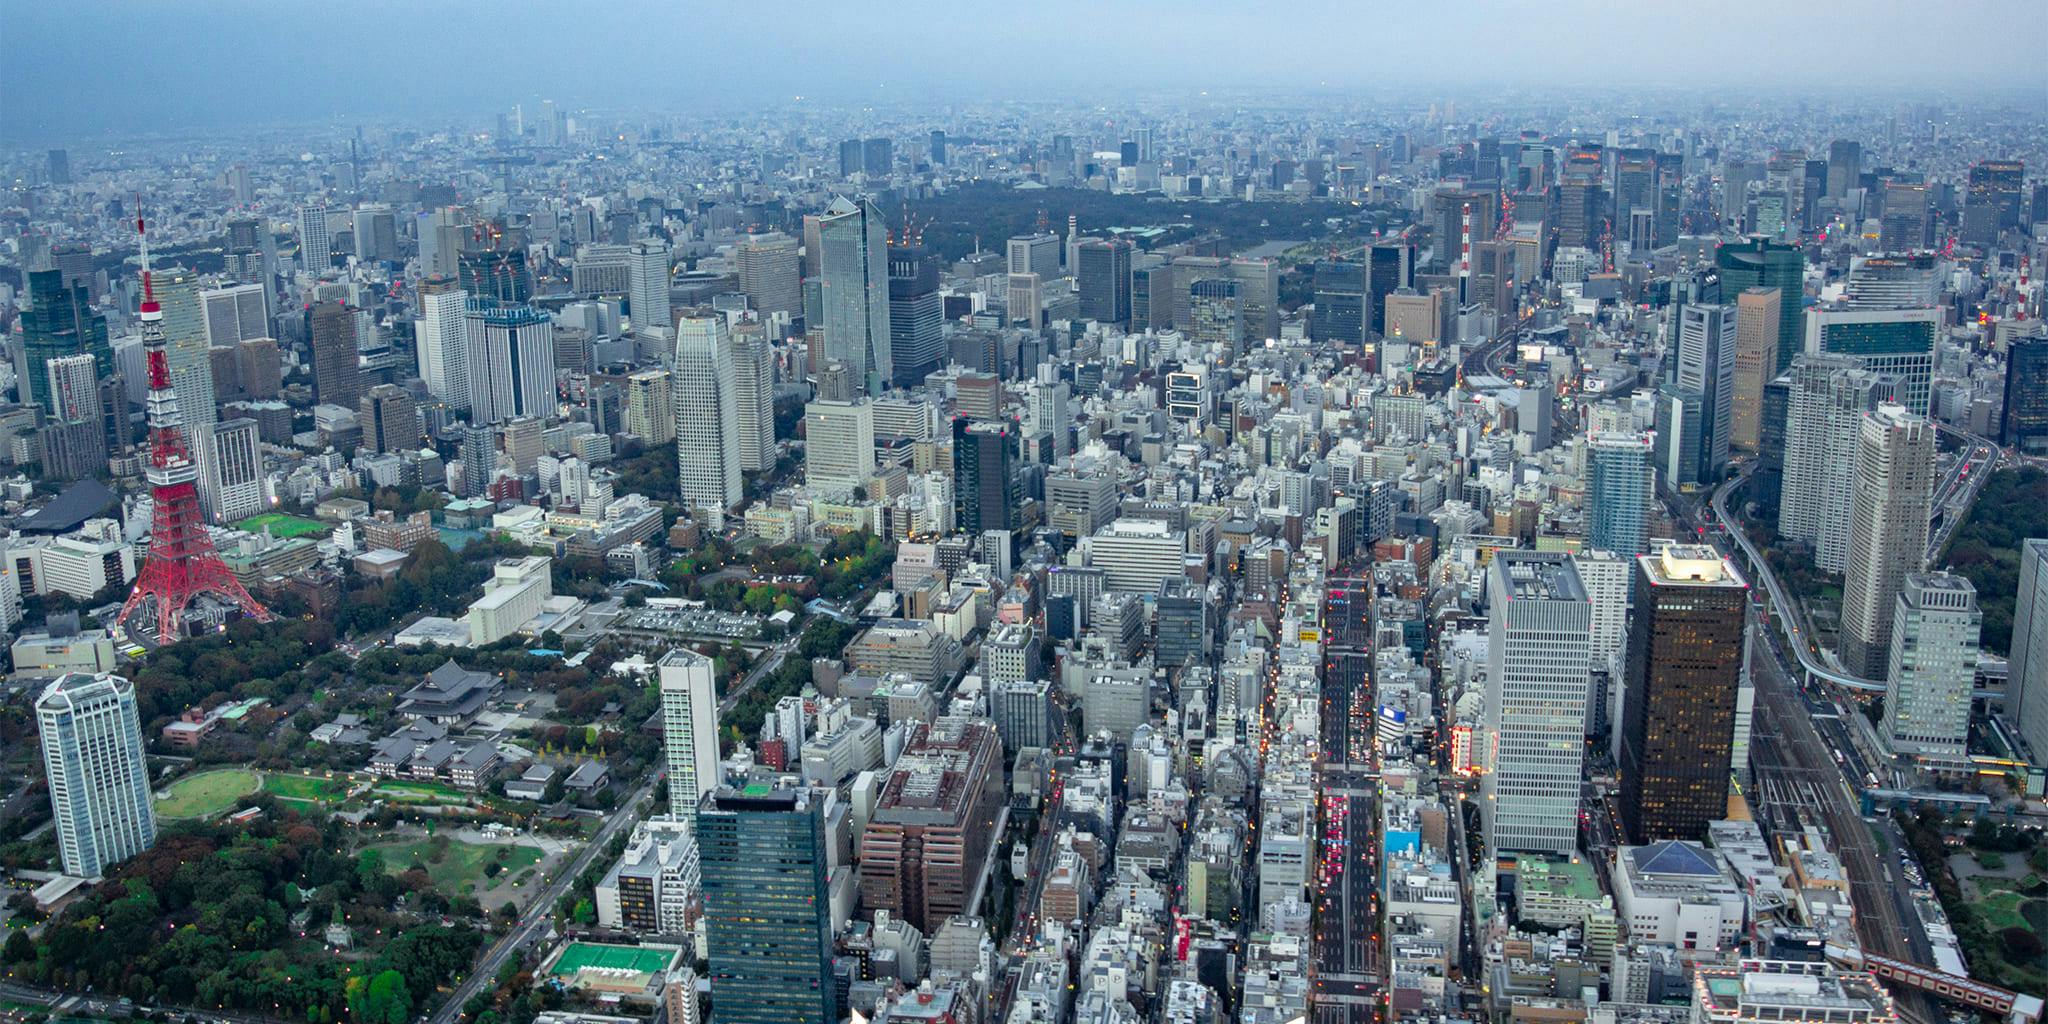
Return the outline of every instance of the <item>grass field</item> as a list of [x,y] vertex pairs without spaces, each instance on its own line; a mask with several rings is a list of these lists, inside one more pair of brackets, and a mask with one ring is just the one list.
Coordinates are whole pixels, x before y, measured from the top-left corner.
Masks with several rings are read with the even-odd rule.
[[1987,926],[1996,931],[2012,927],[2027,927],[2028,923],[2020,912],[2027,898],[2019,893],[2003,889],[1988,891],[1977,905],[1979,914]]
[[266,525],[274,537],[281,539],[289,539],[302,536],[324,536],[332,532],[331,525],[312,519],[275,512],[259,514],[237,523],[237,528],[250,533],[260,533]]
[[401,874],[413,867],[416,861],[423,865],[436,887],[449,894],[466,893],[472,884],[483,882],[485,866],[496,859],[504,867],[498,878],[535,866],[546,856],[537,847],[496,844],[473,844],[450,840],[439,863],[431,861],[434,840],[423,839],[413,842],[374,846],[383,854],[386,870],[394,874]]
[[350,787],[346,780],[301,775],[279,774],[266,774],[261,785],[265,791],[283,799],[303,802],[328,803],[339,801],[346,795]]
[[257,789],[260,782],[259,774],[253,770],[229,768],[202,772],[178,778],[165,791],[165,796],[156,802],[156,813],[167,818],[198,818],[211,817],[234,807],[239,800]]
[[645,974],[651,974],[665,969],[675,954],[672,950],[661,950],[636,947],[574,942],[564,950],[552,970],[554,974],[563,976],[572,975],[586,968],[595,968],[633,971]]
[[467,803],[472,794],[448,785],[430,781],[398,779],[378,782],[372,791],[373,795],[383,796],[403,801],[418,802],[446,801],[456,803]]

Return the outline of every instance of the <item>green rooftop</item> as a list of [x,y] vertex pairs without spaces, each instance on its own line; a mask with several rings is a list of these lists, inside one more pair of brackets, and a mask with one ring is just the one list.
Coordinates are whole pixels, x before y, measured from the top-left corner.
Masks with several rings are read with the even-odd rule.
[[1599,901],[1603,895],[1589,863],[1583,860],[1526,856],[1516,856],[1516,872],[1518,888],[1524,893],[1548,895],[1576,900]]

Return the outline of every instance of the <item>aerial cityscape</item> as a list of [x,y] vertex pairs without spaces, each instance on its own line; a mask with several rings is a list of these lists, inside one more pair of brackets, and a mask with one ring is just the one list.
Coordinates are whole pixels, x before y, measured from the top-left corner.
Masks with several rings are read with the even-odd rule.
[[1552,10],[1249,9],[1052,2],[986,13],[925,5],[690,9],[660,5],[154,5],[115,0],[99,12],[0,6],[0,761],[0,1024],[1967,1024],[2040,1024],[2048,981],[2048,105],[2048,8],[1986,1],[1825,11],[1750,3],[1641,15],[1572,0]]

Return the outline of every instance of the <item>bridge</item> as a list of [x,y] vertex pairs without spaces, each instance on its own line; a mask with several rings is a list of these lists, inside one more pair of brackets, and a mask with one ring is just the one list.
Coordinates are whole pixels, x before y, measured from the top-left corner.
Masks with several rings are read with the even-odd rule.
[[2023,995],[1981,982],[1934,969],[1866,953],[1863,957],[1864,968],[1880,978],[1895,982],[1944,1000],[2003,1017],[2010,1024],[2039,1024],[2043,1009],[2043,999],[2036,995]]

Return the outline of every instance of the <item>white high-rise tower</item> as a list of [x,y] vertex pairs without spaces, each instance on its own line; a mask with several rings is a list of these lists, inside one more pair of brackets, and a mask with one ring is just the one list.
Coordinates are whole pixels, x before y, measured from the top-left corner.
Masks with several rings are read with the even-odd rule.
[[692,822],[701,796],[717,787],[719,754],[718,710],[712,659],[683,647],[668,652],[657,662],[671,815],[684,822]]
[[1505,550],[1497,554],[1489,575],[1489,663],[1485,730],[1492,746],[1492,769],[1485,777],[1483,810],[1489,854],[1504,850],[1570,855],[1576,849],[1584,761],[1591,603],[1576,568],[1568,554]]
[[689,507],[727,509],[741,501],[742,476],[733,347],[722,318],[687,318],[677,325],[673,394],[677,444],[678,478],[682,499]]
[[121,676],[72,673],[51,682],[38,698],[36,706],[57,841],[66,874],[89,878],[102,877],[110,866],[152,847],[157,834],[133,683]]

